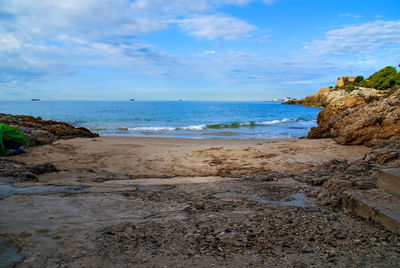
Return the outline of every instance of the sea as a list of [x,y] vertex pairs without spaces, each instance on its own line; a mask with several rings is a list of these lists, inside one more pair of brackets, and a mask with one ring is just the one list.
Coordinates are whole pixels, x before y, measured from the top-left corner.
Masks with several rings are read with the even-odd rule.
[[285,105],[275,102],[238,102],[216,101],[0,101],[0,113],[33,115],[46,119],[66,122],[78,127],[85,127],[103,136],[165,137],[200,139],[210,138],[221,139],[225,138],[234,139],[281,139],[298,138],[306,135],[311,127],[316,126],[316,118],[321,109],[314,107],[304,107],[300,105]]

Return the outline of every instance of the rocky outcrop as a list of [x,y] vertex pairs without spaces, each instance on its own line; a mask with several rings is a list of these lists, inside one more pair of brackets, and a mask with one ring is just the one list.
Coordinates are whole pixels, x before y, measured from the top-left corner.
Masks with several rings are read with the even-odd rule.
[[51,143],[58,139],[66,139],[78,137],[98,137],[99,135],[83,127],[79,127],[77,128],[67,123],[50,120],[44,120],[39,117],[35,117],[24,115],[20,115],[0,114],[0,123],[2,123],[14,126],[20,129],[28,135],[30,142],[30,146],[35,146],[47,144]]
[[381,141],[396,136],[400,136],[400,90],[388,97],[380,100],[375,100],[368,104],[366,99],[357,97],[351,94],[344,96],[340,99],[327,105],[319,114],[317,118],[318,127],[311,128],[307,138],[334,138],[339,144],[365,144],[371,146]]
[[373,89],[363,88],[359,88],[352,91],[346,91],[345,89],[341,89],[330,87],[318,89],[318,92],[312,94],[308,96],[306,96],[304,100],[287,100],[281,104],[300,104],[304,106],[321,107],[326,107],[332,104],[341,108],[348,108],[360,105],[364,105],[373,100],[381,98],[386,91],[378,91]]
[[318,92],[305,97],[303,105],[306,106],[322,107],[326,107],[332,104],[333,105],[341,109],[345,108],[349,108],[361,105],[364,105],[371,101],[371,100],[380,98],[381,96],[379,92],[375,90],[371,89],[366,89],[360,88],[349,92],[343,89],[339,89],[330,87],[318,89]]
[[382,173],[390,171],[393,178],[393,171],[398,176],[400,164],[400,137],[392,137],[390,140],[373,147],[373,149],[366,154],[363,159],[351,162],[335,160],[323,164],[315,169],[300,175],[293,175],[294,179],[316,186],[321,186],[313,194],[322,204],[330,206],[337,209],[342,209],[369,221],[373,221],[396,233],[400,233],[400,214],[398,194],[398,188],[393,187],[394,183],[398,184],[398,178],[397,176],[395,182],[392,177],[382,182]]
[[[293,102],[286,102],[283,104],[300,104],[307,106],[323,107],[322,111],[318,114],[317,119],[318,127],[313,127],[308,134],[308,138],[312,139],[321,138],[333,138],[340,144],[349,144],[354,145],[363,144],[371,146],[383,140],[386,140],[394,136],[400,136],[400,90],[393,92],[386,90],[377,90],[369,88],[365,88],[351,85],[356,81],[354,77],[341,77],[338,81],[335,87],[322,88],[317,92],[306,97],[297,103]],[[342,87],[351,86],[351,90],[347,88]],[[388,98],[389,93],[392,93]]]
[[314,194],[323,204],[338,208],[342,208],[343,194],[347,191],[377,189],[377,177],[380,171],[385,168],[393,168],[400,167],[400,137],[393,137],[388,141],[379,145],[375,146],[365,155],[363,159],[351,162],[335,160],[326,163],[313,170],[300,175],[295,175],[294,178],[300,181],[316,186],[323,186]]
[[301,99],[297,100],[290,99],[285,101],[281,104],[287,104],[291,105],[293,104],[298,105],[302,105],[304,104],[304,100]]
[[54,165],[50,163],[39,164],[37,165],[29,166],[23,162],[17,161],[11,158],[7,157],[0,157],[0,177],[11,177],[18,178],[24,181],[37,181],[37,175],[58,171],[57,170]]

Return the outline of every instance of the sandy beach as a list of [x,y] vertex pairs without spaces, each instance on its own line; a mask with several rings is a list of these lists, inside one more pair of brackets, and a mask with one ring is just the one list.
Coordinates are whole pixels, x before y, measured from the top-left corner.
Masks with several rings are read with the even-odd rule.
[[342,146],[329,139],[319,140],[202,140],[122,137],[101,137],[59,140],[49,145],[30,148],[28,153],[13,158],[31,165],[51,162],[59,171],[38,175],[38,183],[3,177],[0,185],[2,198],[0,208],[1,222],[0,247],[8,250],[0,258],[20,267],[159,267],[260,266],[291,267],[324,266],[328,263],[333,266],[373,266],[380,265],[393,266],[398,260],[399,237],[377,225],[320,204],[314,195],[318,188],[292,179],[289,174],[299,174],[332,159],[353,161],[362,157],[369,149],[362,146]]
[[50,145],[43,146],[30,149],[29,153],[14,157],[16,159],[31,164],[37,164],[49,162],[55,165],[58,170],[81,171],[93,170],[126,175],[132,178],[195,176],[222,176],[265,173],[273,171],[292,173],[302,173],[316,166],[334,159],[352,161],[360,158],[369,150],[365,146],[342,146],[329,139],[313,140],[304,139],[282,140],[261,140],[190,139],[148,138],[126,137],[101,137],[92,139],[82,138],[67,140],[60,140]]

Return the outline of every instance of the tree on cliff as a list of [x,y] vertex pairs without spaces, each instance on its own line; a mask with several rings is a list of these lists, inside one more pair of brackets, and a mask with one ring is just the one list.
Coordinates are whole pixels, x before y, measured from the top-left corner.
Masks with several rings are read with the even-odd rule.
[[400,73],[397,72],[396,68],[391,66],[387,66],[372,75],[359,83],[359,86],[378,89],[379,90],[383,90],[391,88],[396,85],[400,84]]

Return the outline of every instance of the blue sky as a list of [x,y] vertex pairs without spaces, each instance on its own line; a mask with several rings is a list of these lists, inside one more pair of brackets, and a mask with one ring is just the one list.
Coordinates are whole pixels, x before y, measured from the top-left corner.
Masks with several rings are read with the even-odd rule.
[[34,98],[50,100],[125,100],[131,98],[142,100],[175,100],[179,98],[186,100],[265,100],[289,96],[299,98],[314,92],[319,88],[335,84],[337,76],[360,75],[367,76],[387,65],[397,66],[400,62],[400,2],[396,0],[366,0],[362,1],[324,0],[140,0],[133,1],[126,0],[9,0],[0,2],[0,100],[20,100]]

